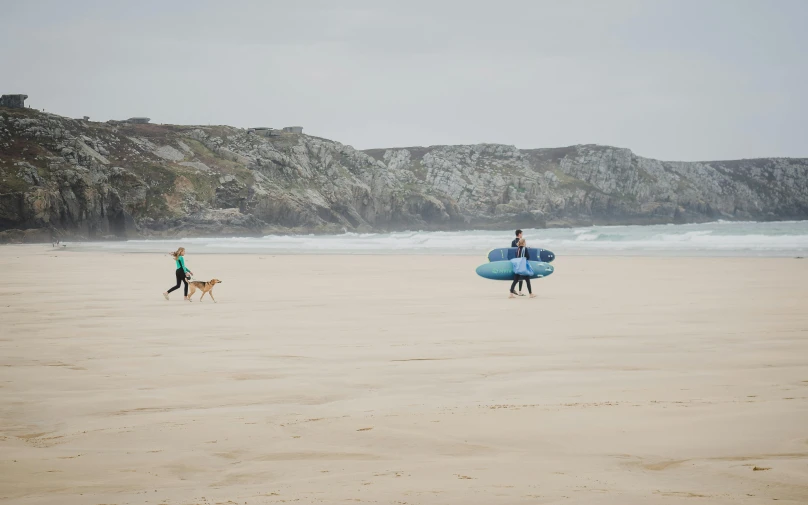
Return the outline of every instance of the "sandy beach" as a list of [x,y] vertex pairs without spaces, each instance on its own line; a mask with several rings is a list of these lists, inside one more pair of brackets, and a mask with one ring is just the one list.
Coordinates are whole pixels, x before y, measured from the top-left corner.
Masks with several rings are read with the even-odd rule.
[[250,504],[280,503],[513,504],[571,503],[626,504],[708,503],[713,504],[808,503],[808,259],[558,257],[554,276],[534,282],[537,299],[507,299],[507,283],[483,280],[473,273],[482,256],[343,256],[195,255],[189,248],[187,263],[198,279],[220,278],[214,302],[186,303],[176,291],[168,303],[160,294],[173,283],[173,264],[168,255],[57,251],[45,246],[7,246],[0,248],[0,497],[5,504]]

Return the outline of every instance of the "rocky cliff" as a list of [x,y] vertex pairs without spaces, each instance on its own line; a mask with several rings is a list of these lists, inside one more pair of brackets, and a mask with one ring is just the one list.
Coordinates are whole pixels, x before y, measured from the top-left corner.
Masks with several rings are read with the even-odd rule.
[[45,233],[87,239],[208,235],[257,235],[275,232],[327,232],[417,229],[508,228],[615,223],[641,224],[731,219],[808,219],[808,159],[764,159],[700,163],[664,162],[635,156],[629,149],[590,145],[548,149],[521,150],[503,145],[441,146],[361,151],[336,142],[293,132],[266,137],[233,127],[95,123],[24,109],[0,109],[0,228],[7,239],[26,239],[25,230],[31,240],[42,240]]

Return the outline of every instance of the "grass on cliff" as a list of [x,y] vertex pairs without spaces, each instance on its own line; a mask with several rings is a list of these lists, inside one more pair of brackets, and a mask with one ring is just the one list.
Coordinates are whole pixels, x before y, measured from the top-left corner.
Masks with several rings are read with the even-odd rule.
[[40,145],[21,137],[14,136],[9,139],[5,138],[0,139],[0,188],[0,192],[25,192],[31,187],[19,174],[23,168],[15,164],[24,161],[34,167],[41,178],[47,179],[49,172],[47,165],[49,159],[54,155]]
[[177,178],[177,174],[172,170],[164,166],[147,163],[133,163],[126,167],[147,185],[145,207],[139,210],[145,215],[156,219],[170,217],[175,214],[169,207],[166,201],[167,189],[172,190]]
[[7,193],[26,192],[29,188],[29,184],[18,175],[18,167],[8,162],[0,161],[0,193]]
[[191,149],[194,154],[195,159],[205,164],[213,170],[226,174],[233,175],[248,186],[254,184],[254,177],[251,170],[239,163],[219,156],[197,140],[183,137],[181,140]]
[[426,181],[428,173],[427,169],[423,165],[420,160],[412,160],[411,167],[412,167],[412,171],[416,178],[422,181]]
[[202,172],[190,167],[180,167],[175,169],[178,175],[184,177],[192,184],[197,200],[210,204],[214,201],[216,188],[218,187],[218,175]]
[[552,169],[552,171],[559,181],[559,186],[565,189],[580,190],[587,192],[595,192],[602,193],[602,191],[593,185],[587,182],[569,175],[558,169]]
[[657,183],[658,181],[657,177],[654,176],[644,169],[638,166],[636,167],[639,177],[640,181],[644,183],[653,184]]

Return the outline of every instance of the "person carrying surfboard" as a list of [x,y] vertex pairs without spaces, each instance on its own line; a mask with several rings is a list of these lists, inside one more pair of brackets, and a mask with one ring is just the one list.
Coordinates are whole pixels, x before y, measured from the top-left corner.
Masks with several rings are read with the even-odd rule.
[[[521,229],[517,229],[515,232],[516,238],[512,242],[511,247],[518,247],[518,243],[521,238],[523,233]],[[516,294],[519,296],[526,296],[522,293],[523,287],[523,281],[520,280],[518,284],[519,290]],[[512,286],[511,290],[512,294],[514,292]]]
[[[536,296],[532,291],[530,279],[530,275],[524,275],[514,274],[514,279],[511,285],[509,298],[514,298],[517,294],[514,290],[516,284],[522,280],[526,282],[530,298],[535,298]],[[516,257],[519,258],[524,257],[526,261],[530,261],[530,255],[524,238],[519,238],[517,242],[517,250]]]
[[523,233],[521,229],[517,229],[515,233],[516,237],[512,242],[511,247],[518,247],[518,243],[521,238],[522,240],[522,237]]

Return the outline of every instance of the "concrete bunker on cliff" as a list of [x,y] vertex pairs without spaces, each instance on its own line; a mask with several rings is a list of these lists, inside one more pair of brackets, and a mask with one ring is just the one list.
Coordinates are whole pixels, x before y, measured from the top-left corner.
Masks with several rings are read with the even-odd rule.
[[15,108],[25,108],[24,102],[28,97],[28,95],[22,94],[9,94],[0,96],[0,107]]
[[268,127],[256,127],[250,128],[247,131],[248,134],[253,134],[265,137],[279,136],[280,134],[276,129]]

